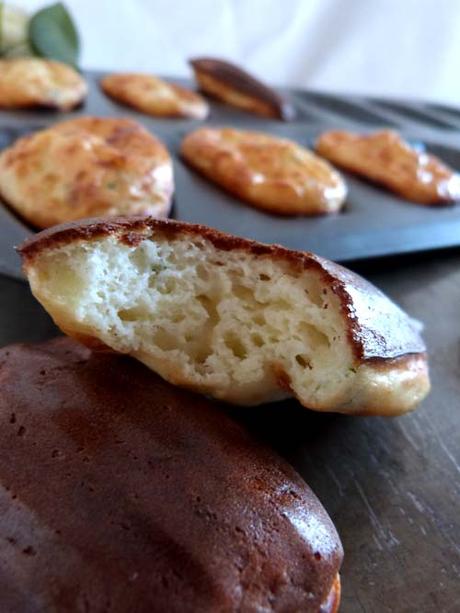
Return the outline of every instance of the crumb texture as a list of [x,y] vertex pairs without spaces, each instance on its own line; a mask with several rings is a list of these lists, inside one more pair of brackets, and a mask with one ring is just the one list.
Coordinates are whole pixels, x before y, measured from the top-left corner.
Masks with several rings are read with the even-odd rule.
[[310,409],[350,413],[396,415],[414,408],[430,389],[424,344],[411,319],[381,292],[351,272],[315,256],[244,241],[202,227],[172,222],[138,220],[109,223],[101,222],[43,232],[21,249],[31,289],[64,332],[91,346],[133,355],[168,381],[236,404],[251,405],[293,396]]
[[42,263],[39,282],[49,299],[66,304],[81,327],[115,350],[135,355],[169,379],[191,386],[205,389],[216,396],[234,402],[250,404],[278,398],[294,393],[320,401],[327,397],[332,377],[336,386],[346,386],[348,377],[353,374],[352,359],[334,295],[323,287],[314,273],[297,276],[280,263],[239,253],[219,251],[203,238],[176,241],[144,241],[133,247],[109,238],[91,244],[88,251],[79,243],[52,251]]

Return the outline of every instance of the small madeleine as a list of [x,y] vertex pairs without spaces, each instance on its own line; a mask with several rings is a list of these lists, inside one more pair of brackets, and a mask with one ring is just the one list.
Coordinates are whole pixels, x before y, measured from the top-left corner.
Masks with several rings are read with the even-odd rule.
[[209,107],[206,101],[200,95],[181,86],[166,82],[152,75],[133,73],[123,73],[110,75],[101,80],[101,88],[107,95],[120,102],[148,115],[163,117],[182,117],[200,119],[206,118],[209,113]]
[[164,145],[137,122],[127,119],[84,117],[59,123],[49,128],[21,138],[0,154],[0,196],[25,219],[38,228],[44,228],[63,222],[94,216],[108,216],[138,214],[147,214],[163,218],[169,213],[174,185],[171,159]]
[[238,66],[229,62],[215,58],[203,57],[193,59],[189,62],[193,68],[197,82],[201,91],[214,98],[242,110],[266,117],[288,121],[294,118],[296,113],[295,109],[290,102],[274,90]]
[[460,175],[446,165],[438,158],[423,151],[417,150],[408,143],[394,130],[382,130],[374,133],[361,135],[343,131],[331,131],[321,134],[316,143],[315,149],[318,153],[338,166],[353,172],[382,185],[406,199],[417,203],[430,205],[447,203],[460,199]]
[[60,62],[39,58],[27,58],[0,59],[0,107],[5,109],[42,107],[58,109],[64,111],[72,109],[83,101],[87,93],[87,86],[85,80],[72,67]]
[[328,162],[317,157],[314,153],[292,141],[262,133],[224,128],[220,129],[202,128],[187,135],[181,145],[182,156],[190,165],[220,186],[258,208],[282,215],[313,215],[337,212],[342,207],[347,193],[346,185],[340,174],[333,169]]

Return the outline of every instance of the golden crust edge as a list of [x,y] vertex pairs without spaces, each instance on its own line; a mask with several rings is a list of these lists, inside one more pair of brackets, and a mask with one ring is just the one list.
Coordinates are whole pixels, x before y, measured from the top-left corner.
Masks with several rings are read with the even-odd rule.
[[55,248],[76,240],[97,240],[104,237],[115,236],[121,242],[135,246],[156,231],[162,232],[167,238],[191,235],[197,235],[208,240],[218,249],[225,251],[240,249],[248,254],[274,258],[289,264],[295,272],[311,269],[316,269],[324,283],[329,286],[342,302],[343,310],[351,328],[356,328],[357,334],[352,336],[351,342],[358,350],[357,357],[376,362],[397,358],[412,354],[425,354],[426,348],[418,333],[413,331],[412,338],[416,347],[401,351],[396,355],[359,355],[359,325],[355,324],[348,310],[353,301],[346,288],[360,283],[370,295],[381,294],[376,288],[357,275],[336,264],[309,252],[290,250],[280,245],[263,243],[226,234],[206,226],[168,219],[157,219],[147,216],[130,216],[128,217],[96,218],[63,224],[46,229],[28,239],[16,249],[22,258],[25,271],[33,262],[34,258],[44,250]]

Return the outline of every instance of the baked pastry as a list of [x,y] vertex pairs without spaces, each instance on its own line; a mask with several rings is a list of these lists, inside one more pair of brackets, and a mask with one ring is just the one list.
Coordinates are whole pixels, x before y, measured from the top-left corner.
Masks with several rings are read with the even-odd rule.
[[293,141],[263,133],[225,128],[201,128],[185,136],[181,146],[181,155],[190,165],[215,183],[258,208],[282,215],[314,215],[336,212],[341,208],[346,198],[347,190],[344,180],[328,163]]
[[103,91],[109,96],[117,101],[149,115],[163,117],[180,117],[200,119],[206,118],[209,113],[209,105],[203,97],[196,93],[181,86],[170,83],[148,74],[132,73],[122,73],[106,76],[100,83]]
[[422,204],[440,204],[460,200],[460,175],[444,164],[440,159],[423,151],[418,150],[402,139],[398,133],[392,130],[382,130],[368,135],[359,135],[344,131],[335,131],[325,132],[317,139],[315,149],[319,154],[338,166],[381,184],[406,199]]
[[428,368],[424,345],[415,322],[371,284],[347,269],[310,253],[292,251],[275,245],[266,245],[231,236],[203,226],[144,218],[108,221],[96,220],[59,227],[37,234],[20,248],[25,271],[34,294],[64,332],[91,346],[132,354],[170,382],[237,404],[252,405],[294,396],[307,408],[348,413],[394,415],[413,409],[429,390]]
[[312,491],[286,462],[259,443],[211,401],[169,385],[140,364],[123,356],[105,355],[95,356],[72,340],[63,338],[39,345],[14,345],[0,350],[0,416],[1,420],[0,491],[0,611],[51,611],[99,611],[149,613],[284,611],[337,611],[340,594],[339,571],[343,551],[334,526]]
[[285,120],[289,120],[295,118],[295,110],[292,104],[272,89],[239,67],[226,61],[213,58],[197,58],[189,61],[194,71],[197,82],[201,90],[214,98],[241,109],[266,117]]
[[0,108],[9,109],[39,107],[43,107],[67,111],[79,105],[87,95],[87,86],[85,80],[78,72],[68,65],[57,61],[39,58],[22,58],[0,59]]
[[174,187],[172,161],[164,145],[138,123],[128,119],[84,117],[63,122],[19,139],[12,146],[0,152],[0,197],[35,227],[44,228],[63,222],[87,217],[138,214],[148,214],[160,217],[168,216],[171,206],[171,200]]

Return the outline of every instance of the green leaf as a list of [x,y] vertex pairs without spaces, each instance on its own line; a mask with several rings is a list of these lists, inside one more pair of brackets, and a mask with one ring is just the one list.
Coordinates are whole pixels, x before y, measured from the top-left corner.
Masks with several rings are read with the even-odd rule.
[[39,56],[57,60],[71,65],[76,66],[78,59],[80,47],[78,33],[71,17],[64,5],[61,3],[56,3],[37,12],[31,19],[29,25],[29,42],[34,52]]

